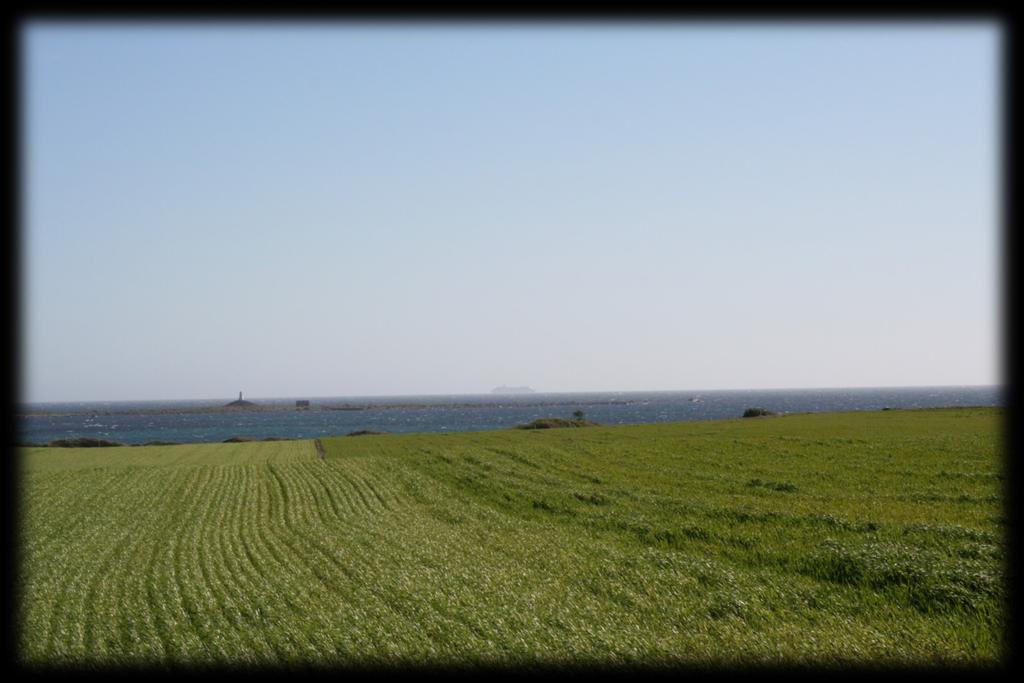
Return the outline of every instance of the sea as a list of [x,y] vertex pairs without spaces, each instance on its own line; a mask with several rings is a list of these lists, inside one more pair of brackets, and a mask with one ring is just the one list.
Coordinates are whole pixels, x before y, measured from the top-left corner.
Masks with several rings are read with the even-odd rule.
[[[1001,386],[940,386],[933,387],[565,393],[251,398],[262,410],[210,411],[228,403],[232,398],[183,401],[90,402],[21,404],[17,414],[17,443],[44,443],[63,438],[89,437],[134,444],[156,441],[185,443],[222,441],[233,437],[310,439],[366,430],[390,433],[481,431],[504,429],[545,417],[571,418],[575,411],[582,411],[587,419],[606,425],[687,422],[741,417],[746,408],[763,408],[780,414],[944,407],[1003,406]],[[295,408],[296,400],[309,400],[309,409]]]

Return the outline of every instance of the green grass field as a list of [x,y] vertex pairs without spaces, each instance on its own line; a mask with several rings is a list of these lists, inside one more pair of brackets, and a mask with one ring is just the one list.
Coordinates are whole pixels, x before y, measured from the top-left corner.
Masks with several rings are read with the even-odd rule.
[[326,460],[306,441],[99,449],[26,449],[22,451],[20,653],[23,662],[61,665],[210,664],[597,664],[986,664],[1003,659],[1005,531],[1001,409],[947,409],[811,415],[676,424],[323,439]]

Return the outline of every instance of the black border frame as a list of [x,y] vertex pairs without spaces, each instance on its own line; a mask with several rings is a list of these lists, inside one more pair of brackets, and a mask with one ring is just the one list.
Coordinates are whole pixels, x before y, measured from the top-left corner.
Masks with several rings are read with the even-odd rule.
[[1015,233],[1014,180],[1015,72],[1017,49],[1015,22],[1007,10],[971,3],[900,4],[869,2],[857,7],[823,5],[812,9],[789,6],[770,8],[703,3],[673,12],[540,13],[500,12],[495,14],[448,12],[334,11],[298,5],[260,10],[237,10],[193,3],[154,3],[144,6],[116,2],[84,7],[55,2],[32,11],[17,7],[7,20],[8,71],[8,220],[5,280],[9,312],[7,378],[9,409],[5,416],[10,452],[4,462],[7,506],[2,524],[8,550],[3,601],[9,671],[20,674],[61,673],[193,674],[256,673],[253,669],[176,667],[171,669],[28,667],[18,659],[17,647],[18,495],[17,421],[15,416],[22,385],[20,358],[22,318],[21,302],[22,208],[22,29],[28,21],[103,23],[215,22],[281,24],[335,21],[350,23],[389,23],[404,22],[448,24],[506,22],[587,25],[675,22],[778,24],[993,22],[1000,28],[999,86],[1000,96],[998,131],[1001,141],[998,151],[1001,236],[999,262],[1002,391],[1006,414],[1004,425],[1006,478],[1003,483],[1009,521],[1008,620],[1003,660],[996,666],[935,669],[893,668],[877,666],[831,668],[762,666],[738,669],[669,669],[639,666],[611,667],[544,665],[527,669],[507,668],[442,669],[410,663],[409,667],[313,668],[265,668],[270,673],[431,674],[552,673],[558,675],[609,673],[679,674],[688,672],[705,674],[780,673],[790,674],[897,673],[1004,675],[1018,669],[1019,620],[1015,582],[1020,548],[1015,535],[1020,519],[1014,484],[1021,481],[1021,468],[1012,456],[1021,449],[1021,426],[1015,418],[1017,365],[1013,352],[1020,340],[1013,297],[1021,282],[1013,267],[1019,239]]

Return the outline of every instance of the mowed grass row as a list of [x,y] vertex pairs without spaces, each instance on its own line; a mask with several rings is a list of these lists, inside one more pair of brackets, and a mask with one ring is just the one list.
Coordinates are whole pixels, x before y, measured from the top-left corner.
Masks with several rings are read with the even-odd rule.
[[320,461],[311,441],[104,449],[32,449],[24,452],[22,489],[21,654],[26,662],[63,664],[240,663],[409,664],[513,664],[952,663],[994,662],[1003,655],[1005,554],[1000,409],[958,409],[798,416],[696,423],[554,430],[370,436],[322,440],[328,457]]

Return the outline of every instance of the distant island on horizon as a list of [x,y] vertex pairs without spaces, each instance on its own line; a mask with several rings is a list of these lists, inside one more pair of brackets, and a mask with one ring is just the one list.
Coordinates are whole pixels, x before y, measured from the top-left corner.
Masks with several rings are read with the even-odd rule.
[[529,394],[536,393],[535,390],[528,386],[510,387],[502,385],[493,389],[490,393],[495,394]]

